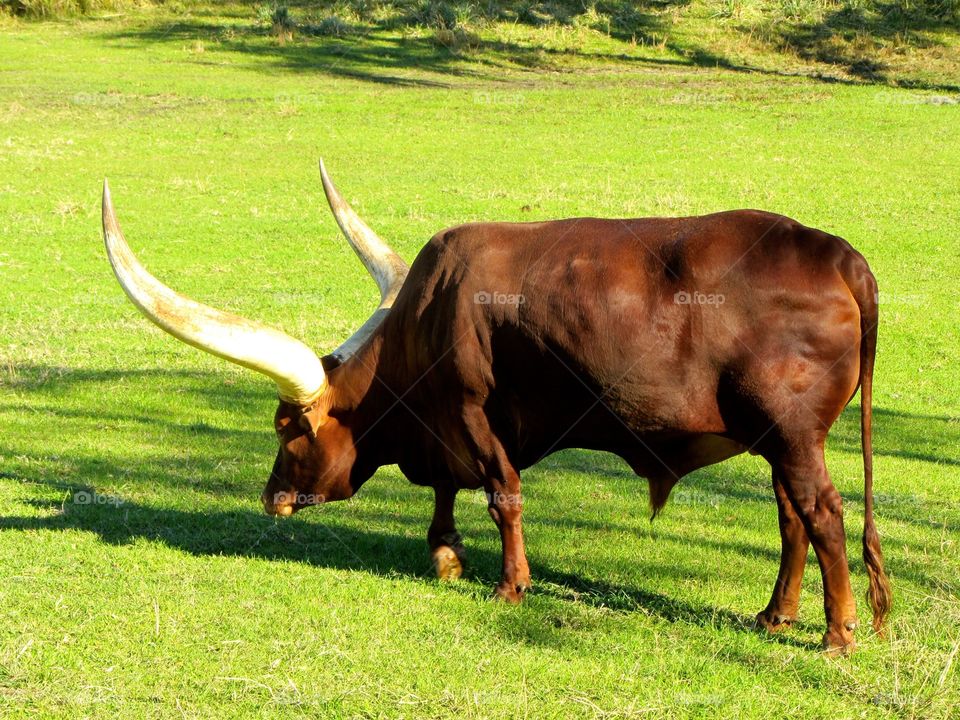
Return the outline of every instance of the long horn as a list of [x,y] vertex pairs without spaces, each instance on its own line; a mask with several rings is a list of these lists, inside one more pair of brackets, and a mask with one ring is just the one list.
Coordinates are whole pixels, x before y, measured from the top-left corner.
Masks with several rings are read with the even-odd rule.
[[220,311],[182,296],[161,283],[142,266],[130,249],[123,236],[116,218],[108,185],[105,179],[102,203],[103,234],[107,253],[117,279],[130,300],[148,319],[173,336],[200,349],[267,375],[275,381],[281,399],[304,407],[319,397],[325,387],[324,370],[317,355],[303,343],[279,331],[241,317]]
[[386,318],[407,275],[409,269],[406,263],[362,221],[350,205],[346,202],[329,177],[322,159],[319,164],[324,191],[330,207],[339,226],[351,246],[379,287],[381,298],[380,306],[363,325],[331,354],[338,363],[347,360],[360,348]]

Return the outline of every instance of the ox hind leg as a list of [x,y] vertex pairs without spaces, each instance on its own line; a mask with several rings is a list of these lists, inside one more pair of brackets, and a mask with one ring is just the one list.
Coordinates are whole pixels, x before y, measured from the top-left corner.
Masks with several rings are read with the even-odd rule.
[[[824,591],[824,604],[827,628],[823,640],[824,649],[833,654],[850,652],[855,646],[853,632],[856,626],[856,608],[850,582],[843,522],[841,497],[829,477],[823,455],[823,437],[807,443],[790,443],[787,450],[778,457],[770,458],[775,473],[781,480],[786,496],[800,520],[808,538],[813,545],[821,571]],[[799,565],[798,557],[790,558]],[[789,577],[796,583],[794,574]]]
[[509,463],[503,462],[495,471],[489,474],[485,487],[488,499],[488,512],[500,531],[502,547],[502,566],[501,579],[495,589],[496,595],[510,603],[519,603],[531,585],[530,573],[524,545],[522,526],[522,499],[519,474]]
[[428,531],[428,543],[434,568],[438,577],[442,580],[454,580],[462,576],[466,555],[461,536],[456,528],[453,511],[457,490],[450,481],[435,486],[435,506],[432,521]]
[[463,469],[469,470],[461,478],[463,487],[482,486],[487,496],[488,511],[500,533],[502,548],[502,569],[500,581],[495,589],[495,596],[512,603],[519,603],[531,586],[530,573],[523,540],[521,480],[503,445],[492,430],[483,408],[475,405],[466,405],[463,411],[465,456],[452,464],[452,470]]
[[505,456],[502,448],[498,447],[496,460],[488,466],[484,486],[488,501],[488,511],[500,533],[502,548],[502,567],[501,578],[494,593],[500,598],[512,603],[519,603],[531,585],[530,573],[525,551],[522,527],[522,501],[520,476]]
[[782,478],[774,471],[773,476],[773,484],[778,510],[782,549],[780,568],[770,601],[765,609],[756,616],[757,624],[771,632],[777,632],[793,624],[798,618],[799,597],[809,544],[809,540],[802,521],[796,512],[787,494]]

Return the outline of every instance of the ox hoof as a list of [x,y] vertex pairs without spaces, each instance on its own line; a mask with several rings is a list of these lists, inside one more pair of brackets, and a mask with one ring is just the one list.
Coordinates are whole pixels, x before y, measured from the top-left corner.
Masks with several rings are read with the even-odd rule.
[[784,630],[792,626],[797,620],[796,616],[773,611],[768,609],[758,613],[755,619],[755,626],[759,629],[763,629],[770,633],[776,633]]
[[432,560],[437,577],[441,580],[446,581],[452,581],[458,579],[462,576],[465,557],[465,552],[462,545],[457,547],[452,547],[444,545],[433,549],[432,554]]
[[838,657],[850,655],[856,648],[856,643],[851,629],[844,628],[843,630],[828,630],[823,637],[822,646],[824,654],[829,657]]
[[526,593],[530,588],[529,584],[500,582],[494,589],[494,598],[513,604],[519,604],[523,599]]

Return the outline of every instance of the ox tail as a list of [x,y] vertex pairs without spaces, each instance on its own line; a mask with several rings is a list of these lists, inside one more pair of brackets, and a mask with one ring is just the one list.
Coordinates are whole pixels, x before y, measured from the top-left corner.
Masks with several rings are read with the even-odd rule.
[[862,541],[863,557],[869,580],[867,597],[873,613],[873,627],[878,636],[882,634],[892,603],[892,593],[889,579],[885,571],[879,537],[874,518],[872,429],[872,389],[877,339],[878,308],[877,282],[864,264],[865,275],[851,288],[859,306],[861,319],[860,369],[861,401],[861,433],[864,474],[864,528]]

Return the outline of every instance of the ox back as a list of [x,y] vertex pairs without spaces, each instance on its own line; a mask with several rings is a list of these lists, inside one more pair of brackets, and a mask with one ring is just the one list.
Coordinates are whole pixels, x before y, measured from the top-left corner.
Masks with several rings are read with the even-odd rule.
[[605,450],[623,457],[639,474],[666,488],[653,488],[656,510],[674,482],[688,472],[745,451],[778,453],[784,445],[782,423],[823,436],[859,384],[860,293],[867,263],[846,241],[766,212],[736,211],[695,218],[624,220],[577,219],[544,223],[464,225],[438,234],[420,253],[386,326],[380,371],[398,393],[410,392],[404,404],[422,420],[404,424],[417,438],[406,446],[446,457],[442,469],[465,487],[480,487],[482,475],[472,466],[473,429],[462,417],[463,404],[480,406],[514,466],[525,468],[555,450],[571,447]]

